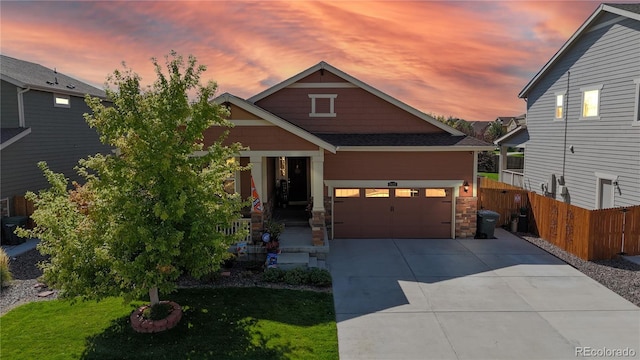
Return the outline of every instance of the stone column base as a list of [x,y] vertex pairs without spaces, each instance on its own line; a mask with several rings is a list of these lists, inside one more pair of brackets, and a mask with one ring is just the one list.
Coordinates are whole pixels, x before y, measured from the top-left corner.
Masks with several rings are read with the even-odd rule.
[[312,214],[311,226],[312,230],[312,242],[314,246],[324,246],[325,228],[325,218],[324,211],[313,211]]

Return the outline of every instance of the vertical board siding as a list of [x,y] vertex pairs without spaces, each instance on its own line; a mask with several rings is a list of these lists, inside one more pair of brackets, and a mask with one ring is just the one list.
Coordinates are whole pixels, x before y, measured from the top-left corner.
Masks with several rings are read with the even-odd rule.
[[[599,210],[589,210],[572,205],[488,179],[483,178],[480,183],[479,196],[479,206],[500,213],[500,223],[507,224],[511,214],[518,211],[520,206],[527,206],[529,210],[529,230],[552,244],[585,260],[610,259],[623,252],[629,255],[640,255],[640,206]],[[516,193],[522,198],[520,204],[514,201]]]
[[[588,209],[596,208],[597,172],[618,176],[619,191],[615,193],[614,202],[615,207],[640,205],[640,152],[637,147],[640,137],[640,127],[632,126],[635,101],[635,84],[633,80],[640,76],[640,20],[625,19],[618,22],[584,34],[559,60],[529,92],[527,106],[527,126],[530,138],[527,144],[525,167],[524,172],[526,189],[542,194],[540,183],[547,183],[551,175],[563,176],[570,195],[566,199],[556,192],[555,199]],[[580,88],[602,84],[600,107],[600,120],[580,120],[582,95]],[[568,72],[570,72],[566,111],[567,121],[554,121],[554,109],[555,93],[567,91]],[[601,24],[616,17],[612,14],[607,14],[593,24]],[[570,145],[574,147],[573,153],[569,149]]]

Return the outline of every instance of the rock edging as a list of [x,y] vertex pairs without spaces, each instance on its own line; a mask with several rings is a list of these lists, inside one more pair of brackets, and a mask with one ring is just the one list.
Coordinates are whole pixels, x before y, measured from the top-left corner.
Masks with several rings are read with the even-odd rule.
[[170,304],[172,308],[169,314],[165,319],[157,320],[145,319],[142,312],[151,305],[144,305],[133,311],[130,316],[130,322],[133,330],[139,333],[156,333],[171,329],[178,324],[182,317],[182,310],[180,305],[171,301],[161,301],[160,303]]

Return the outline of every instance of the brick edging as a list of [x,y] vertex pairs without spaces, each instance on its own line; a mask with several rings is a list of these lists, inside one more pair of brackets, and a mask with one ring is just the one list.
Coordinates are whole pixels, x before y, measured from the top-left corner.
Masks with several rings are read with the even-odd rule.
[[168,316],[164,319],[155,321],[150,319],[145,319],[142,314],[144,310],[151,306],[149,305],[144,305],[131,312],[130,320],[133,330],[139,333],[155,333],[164,331],[173,328],[178,324],[182,317],[182,310],[180,305],[171,301],[162,301],[159,303],[166,303],[171,304],[172,308]]

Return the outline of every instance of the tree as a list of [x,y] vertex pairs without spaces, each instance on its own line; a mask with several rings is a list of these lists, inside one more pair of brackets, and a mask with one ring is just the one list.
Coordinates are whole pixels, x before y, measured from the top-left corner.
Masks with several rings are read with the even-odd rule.
[[493,121],[489,126],[485,132],[485,140],[488,142],[492,143],[497,139],[504,135],[504,131],[501,122],[497,121]]
[[[125,66],[123,71],[116,70],[108,79],[107,95],[113,106],[104,106],[100,99],[87,97],[86,102],[94,113],[85,115],[87,122],[98,131],[102,142],[117,148],[118,156],[98,154],[80,162],[78,171],[87,181],[68,192],[68,180],[48,169],[44,163],[40,165],[51,186],[37,195],[31,193],[27,197],[35,203],[36,210],[32,216],[37,225],[28,235],[41,239],[40,251],[51,256],[50,261],[43,265],[45,281],[61,290],[62,296],[95,299],[116,295],[129,301],[149,294],[151,305],[159,303],[159,292],[167,294],[175,290],[177,279],[184,273],[199,277],[219,269],[220,264],[228,255],[228,246],[246,234],[226,235],[220,231],[240,216],[240,210],[245,204],[237,195],[224,192],[224,180],[242,168],[232,160],[241,150],[240,144],[223,145],[224,136],[219,139],[201,156],[194,156],[195,152],[203,150],[203,131],[214,125],[230,127],[226,109],[210,102],[216,90],[215,82],[200,85],[200,76],[207,69],[190,56],[187,62],[173,51],[166,59],[166,75],[156,59],[152,59],[157,78],[153,84],[143,89],[140,84],[140,77]],[[195,94],[195,101],[189,102],[188,94]]]

